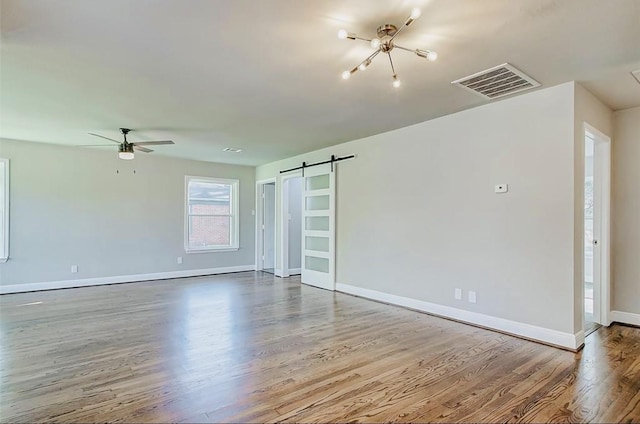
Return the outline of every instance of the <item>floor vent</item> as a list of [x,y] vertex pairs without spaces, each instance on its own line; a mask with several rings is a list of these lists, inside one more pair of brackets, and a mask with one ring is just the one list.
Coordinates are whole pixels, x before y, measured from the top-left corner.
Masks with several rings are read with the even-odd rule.
[[480,95],[486,99],[494,99],[540,86],[542,85],[529,76],[520,71],[510,64],[505,63],[494,67],[454,81],[452,83]]

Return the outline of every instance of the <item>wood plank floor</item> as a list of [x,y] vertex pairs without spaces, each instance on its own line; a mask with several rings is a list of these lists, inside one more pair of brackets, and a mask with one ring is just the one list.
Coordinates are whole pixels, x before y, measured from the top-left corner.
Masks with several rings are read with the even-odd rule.
[[617,325],[599,330],[588,338],[584,350],[577,354],[393,306],[300,285],[297,279],[282,280],[266,274],[249,272],[216,276],[0,296],[1,422],[387,422],[640,422],[640,329]]

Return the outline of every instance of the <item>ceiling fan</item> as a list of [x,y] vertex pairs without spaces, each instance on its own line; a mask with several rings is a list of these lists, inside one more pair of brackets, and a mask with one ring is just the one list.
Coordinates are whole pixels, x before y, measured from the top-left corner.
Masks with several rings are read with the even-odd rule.
[[[129,160],[135,159],[134,150],[147,153],[153,152],[153,150],[143,146],[156,145],[164,145],[175,144],[174,142],[169,140],[159,141],[129,142],[127,139],[127,134],[132,130],[127,128],[120,128],[120,132],[123,134],[124,141],[119,141],[94,133],[88,133],[91,135],[115,142],[119,144],[118,155],[120,159]],[[103,144],[104,145],[90,145],[93,146],[108,146]]]

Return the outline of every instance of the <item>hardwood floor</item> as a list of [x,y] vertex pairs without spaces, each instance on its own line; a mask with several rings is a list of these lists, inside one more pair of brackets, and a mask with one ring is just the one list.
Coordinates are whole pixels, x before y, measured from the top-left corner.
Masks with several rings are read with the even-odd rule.
[[622,326],[603,327],[588,338],[584,350],[577,354],[389,305],[300,285],[298,279],[281,280],[265,273],[247,273],[0,296],[1,422],[269,422],[384,422],[640,422],[640,329]]

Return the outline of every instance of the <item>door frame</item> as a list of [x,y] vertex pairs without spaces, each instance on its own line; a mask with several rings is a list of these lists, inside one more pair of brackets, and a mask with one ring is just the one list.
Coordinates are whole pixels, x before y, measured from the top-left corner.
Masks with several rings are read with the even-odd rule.
[[[256,201],[255,230],[256,234],[255,257],[255,270],[260,271],[264,269],[264,251],[263,247],[264,241],[262,224],[264,219],[264,203],[263,199],[264,189],[264,185],[274,183],[275,185],[275,196],[276,202],[273,204],[277,206],[278,192],[278,185],[275,177],[267,179],[256,181]],[[274,255],[276,252],[277,240],[277,232],[274,228],[274,242],[276,246],[274,246]],[[274,266],[275,268],[277,258],[274,258]],[[276,212],[276,223],[277,221],[277,209]]]
[[[583,146],[585,146],[587,133],[592,134],[594,141],[594,200],[599,218],[599,234],[595,234],[596,225],[594,221],[594,236],[598,241],[598,245],[594,247],[594,305],[598,302],[599,316],[594,313],[594,319],[599,324],[607,326],[611,324],[610,286],[611,280],[611,147],[611,138],[585,122],[583,126]],[[584,270],[583,272],[581,298],[583,325],[584,329]],[[596,248],[599,253],[599,270],[595,270],[595,262]],[[583,199],[582,206],[584,209],[584,183],[586,172],[583,165]],[[599,280],[598,289],[595,285],[595,271],[599,271],[597,276]],[[581,239],[584,246],[584,230]],[[583,261],[584,263],[584,247],[583,246]],[[585,155],[583,154],[583,163]]]
[[[281,201],[281,208],[280,219],[281,221],[280,230],[281,249],[280,249],[282,269],[282,277],[289,277],[289,248],[288,244],[289,238],[289,222],[288,218],[289,202],[289,186],[286,184],[287,180],[294,178],[302,178],[303,175],[301,170],[289,173],[280,177],[281,184],[282,188],[280,197]],[[301,196],[303,202],[305,196]]]

